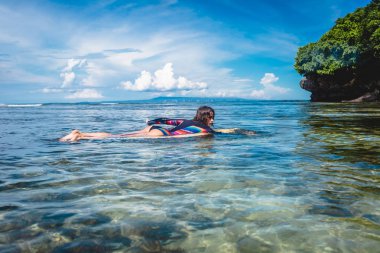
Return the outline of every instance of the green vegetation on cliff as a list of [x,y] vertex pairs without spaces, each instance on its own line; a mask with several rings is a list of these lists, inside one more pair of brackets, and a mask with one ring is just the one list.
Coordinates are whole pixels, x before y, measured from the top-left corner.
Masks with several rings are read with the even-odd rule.
[[373,0],[370,4],[363,8],[359,8],[354,12],[349,14],[343,18],[338,19],[334,27],[322,36],[318,42],[311,43],[303,47],[299,48],[296,58],[295,67],[300,74],[307,76],[331,76],[339,72],[348,72],[354,75],[358,72],[360,72],[360,68],[366,68],[369,66],[378,65],[380,61],[380,0]]

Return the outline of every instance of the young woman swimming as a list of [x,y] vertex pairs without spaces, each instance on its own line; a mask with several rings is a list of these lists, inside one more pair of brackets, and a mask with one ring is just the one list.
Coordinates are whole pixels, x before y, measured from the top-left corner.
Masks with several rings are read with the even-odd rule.
[[[160,118],[148,121],[147,124],[148,126],[142,130],[130,133],[120,134],[116,135],[108,133],[103,132],[91,133],[83,133],[78,130],[74,130],[69,134],[59,139],[59,141],[75,141],[83,139],[101,139],[111,137],[152,137],[169,136],[178,137],[191,134],[194,135],[206,135],[216,133],[211,127],[213,124],[215,115],[215,111],[210,107],[206,106],[201,106],[197,111],[195,116],[193,120]],[[155,125],[161,125],[159,124],[171,125],[175,127],[169,129],[161,127]]]

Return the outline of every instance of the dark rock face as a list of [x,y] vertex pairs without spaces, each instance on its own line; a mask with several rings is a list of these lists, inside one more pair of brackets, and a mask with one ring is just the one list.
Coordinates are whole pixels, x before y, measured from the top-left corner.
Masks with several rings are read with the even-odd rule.
[[311,92],[311,101],[316,102],[369,102],[380,101],[380,60],[374,59],[354,68],[342,69],[331,75],[321,75],[313,73],[307,74],[305,76],[300,82],[301,88]]
[[380,0],[372,0],[367,6],[360,8],[342,18],[337,19],[334,26],[322,36],[318,41],[310,43],[299,48],[295,60],[295,69],[302,75],[307,79],[301,81],[301,87],[311,92],[311,101],[328,102],[363,102],[380,101],[379,93],[380,87]]
[[300,86],[304,89],[311,92],[311,101],[316,102],[367,102],[380,101],[380,80],[366,80],[362,78],[357,78],[347,75],[348,78],[333,76],[329,77],[323,76],[312,76],[306,77],[300,81]]

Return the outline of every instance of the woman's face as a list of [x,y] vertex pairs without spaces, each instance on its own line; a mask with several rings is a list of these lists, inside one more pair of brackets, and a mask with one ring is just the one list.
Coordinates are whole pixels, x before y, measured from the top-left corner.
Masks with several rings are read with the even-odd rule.
[[214,115],[213,115],[207,119],[207,126],[209,126],[209,127],[213,125],[214,121]]

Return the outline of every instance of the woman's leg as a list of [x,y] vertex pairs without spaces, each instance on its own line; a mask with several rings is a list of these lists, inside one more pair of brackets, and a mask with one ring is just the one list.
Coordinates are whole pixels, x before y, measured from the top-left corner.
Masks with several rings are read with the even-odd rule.
[[80,131],[78,130],[73,130],[71,133],[59,139],[59,141],[63,142],[72,141],[76,140],[80,135]]
[[164,136],[165,134],[161,131],[157,129],[150,129],[154,126],[149,126],[137,132],[114,135],[109,133],[102,132],[92,133],[83,133],[78,130],[74,130],[69,134],[59,139],[59,141],[65,142],[70,141],[77,141],[83,139],[102,139],[110,137],[134,137],[155,136]]
[[112,134],[104,132],[97,132],[93,133],[80,133],[80,139],[100,139],[107,138],[112,136]]
[[71,133],[59,139],[59,141],[64,141],[62,142],[69,141],[76,141],[82,139],[101,139],[106,138],[112,136],[112,134],[103,132],[91,133],[83,133],[78,130],[73,130]]

